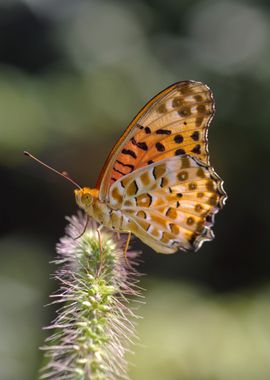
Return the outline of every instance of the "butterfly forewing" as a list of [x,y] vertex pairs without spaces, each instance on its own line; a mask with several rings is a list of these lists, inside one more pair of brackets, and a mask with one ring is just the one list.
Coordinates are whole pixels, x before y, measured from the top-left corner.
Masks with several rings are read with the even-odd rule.
[[96,187],[100,188],[100,198],[104,199],[108,197],[109,188],[115,181],[137,169],[168,158],[187,154],[197,158],[204,163],[209,164],[208,150],[207,145],[207,130],[214,112],[214,103],[211,91],[207,86],[199,82],[189,81],[174,84],[163,91],[155,97],[142,109],[129,126],[122,137],[109,156],[102,171]]
[[198,249],[204,241],[213,239],[212,227],[215,213],[223,206],[226,196],[222,186],[222,181],[211,168],[192,157],[185,155],[165,159],[137,170],[116,181],[110,188],[109,199],[112,208],[120,209],[128,222],[128,228],[143,241],[158,252],[167,253],[175,252],[179,248],[185,250]]

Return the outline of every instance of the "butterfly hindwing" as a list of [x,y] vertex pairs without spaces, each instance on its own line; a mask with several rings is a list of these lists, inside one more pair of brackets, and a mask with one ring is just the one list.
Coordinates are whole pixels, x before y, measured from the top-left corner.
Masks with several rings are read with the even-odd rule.
[[207,130],[214,113],[214,103],[212,94],[209,88],[200,82],[190,81],[179,82],[167,88],[151,100],[139,113],[134,119],[112,151],[107,160],[98,180],[97,186],[100,190],[100,196],[101,200],[107,198],[110,186],[122,177],[133,172],[154,162],[158,162],[167,158],[178,156],[182,156],[186,154],[197,158],[204,163],[209,164],[209,160],[207,144]]
[[214,216],[224,204],[226,195],[222,187],[222,181],[211,168],[192,157],[186,155],[167,158],[134,171],[118,180],[111,186],[109,194],[110,206],[115,209],[120,209],[126,219],[130,231],[158,252],[171,253],[179,249],[186,250],[199,248],[203,242],[213,238],[211,227],[214,221]]

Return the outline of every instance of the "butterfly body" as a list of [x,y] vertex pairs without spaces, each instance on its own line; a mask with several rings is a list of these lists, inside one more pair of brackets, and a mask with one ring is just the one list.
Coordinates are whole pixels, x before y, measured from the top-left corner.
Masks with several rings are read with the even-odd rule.
[[114,209],[104,201],[101,201],[98,196],[98,190],[85,187],[79,190],[75,189],[75,196],[77,203],[86,213],[86,214],[95,219],[98,223],[118,232],[130,232],[124,229],[125,227],[124,219],[121,210]]
[[223,182],[210,165],[207,143],[208,128],[214,112],[214,103],[212,93],[207,86],[199,82],[185,81],[172,85],[150,100],[134,119],[110,154],[101,173],[95,189],[84,188],[75,191],[76,200],[78,204],[86,213],[105,226],[119,232],[131,232],[156,251],[163,253],[172,253],[181,250],[199,249],[204,241],[212,240],[214,236],[211,228],[214,222],[214,216],[225,203],[226,195],[222,186]]

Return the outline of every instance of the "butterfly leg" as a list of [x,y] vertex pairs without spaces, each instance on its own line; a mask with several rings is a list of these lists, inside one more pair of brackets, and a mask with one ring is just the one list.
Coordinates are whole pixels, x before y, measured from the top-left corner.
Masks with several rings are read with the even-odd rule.
[[128,235],[124,250],[124,254],[125,262],[127,266],[127,267],[131,268],[131,267],[127,258],[127,252],[129,245],[131,237],[131,232],[129,232]]
[[72,239],[76,240],[83,236],[86,231],[89,220],[89,216],[87,214],[87,217],[85,225],[83,231],[76,237]]

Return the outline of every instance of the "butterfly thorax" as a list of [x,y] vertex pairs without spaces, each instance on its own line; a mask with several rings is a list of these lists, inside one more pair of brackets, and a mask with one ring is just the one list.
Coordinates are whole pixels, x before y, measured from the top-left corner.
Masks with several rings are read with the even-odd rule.
[[119,231],[123,231],[123,216],[121,211],[112,209],[107,203],[100,200],[99,197],[99,189],[91,189],[86,187],[75,191],[75,198],[77,203],[79,207],[83,209],[86,213],[88,215],[94,219],[99,223],[109,228]]

